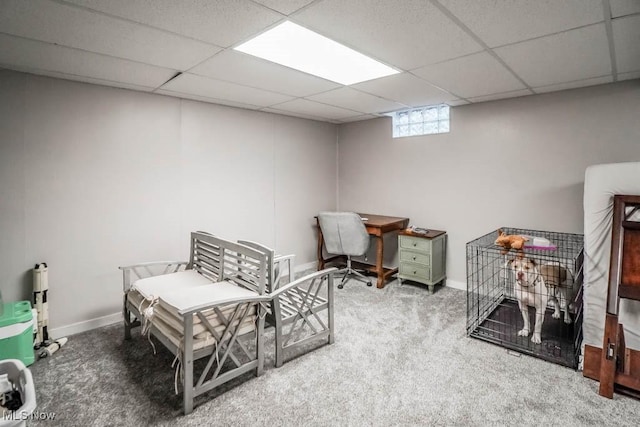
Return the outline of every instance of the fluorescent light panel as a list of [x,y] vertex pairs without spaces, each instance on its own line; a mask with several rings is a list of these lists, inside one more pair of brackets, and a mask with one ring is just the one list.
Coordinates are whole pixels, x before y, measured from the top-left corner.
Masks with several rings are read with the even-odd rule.
[[349,85],[390,75],[400,72],[339,43],[294,23],[287,21],[234,48],[236,50],[292,68],[345,85]]

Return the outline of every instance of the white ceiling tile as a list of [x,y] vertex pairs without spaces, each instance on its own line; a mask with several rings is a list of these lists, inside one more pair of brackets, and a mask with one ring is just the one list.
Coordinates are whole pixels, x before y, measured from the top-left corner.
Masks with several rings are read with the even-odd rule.
[[51,43],[57,44],[178,70],[186,70],[221,50],[209,44],[186,38],[74,7],[43,0],[3,0],[0,4],[0,26],[2,32]]
[[640,15],[635,15],[612,20],[613,37],[616,55],[617,71],[620,73],[635,71],[640,69]]
[[361,115],[352,117],[344,118],[339,120],[340,123],[347,123],[359,121],[368,120],[378,118],[378,116],[371,115],[367,114],[363,115]]
[[535,87],[534,90],[537,93],[544,93],[557,91],[577,88],[609,83],[613,81],[613,77],[610,75],[608,76],[603,76],[595,78],[587,79],[576,81],[564,83],[545,86],[539,87]]
[[174,75],[175,71],[150,65],[130,61],[36,41],[0,34],[0,63],[4,68],[23,70],[38,70],[62,73],[68,76],[80,76],[79,80],[88,77],[102,80],[152,88],[158,87]]
[[78,82],[124,89],[147,92],[153,92],[155,88],[126,83],[107,80],[83,76],[74,75],[51,71],[35,70],[25,69],[17,69],[17,71],[22,71],[33,74]]
[[374,58],[406,70],[475,52],[483,49],[468,35],[428,1],[420,0],[387,1],[371,0],[347,1],[341,0],[325,0],[307,8],[295,16],[295,21],[309,28]]
[[159,89],[153,93],[179,98],[193,100],[222,105],[229,106],[246,109],[256,110],[261,108],[263,108],[259,106],[235,102],[228,100],[218,99],[202,96],[192,94],[182,93],[167,90]]
[[[0,67],[97,84],[160,93],[177,97],[332,122],[346,122],[404,108],[442,103],[457,105],[528,94],[519,81],[456,24],[462,22],[491,45],[501,44],[493,50],[537,93],[605,83],[613,80],[604,23],[590,24],[602,20],[602,0],[405,0],[401,1],[359,0],[0,0]],[[396,67],[412,71],[347,87],[219,46],[233,46],[285,19],[288,14],[298,23]],[[619,80],[640,78],[640,0],[609,0]],[[179,70],[187,73],[156,90]],[[451,19],[440,10],[446,6],[456,17]]]
[[281,93],[297,97],[301,97],[326,91],[342,85],[301,72],[233,50],[227,50],[216,55],[189,71],[191,73],[249,86]]
[[498,48],[494,50],[507,64],[514,71],[531,87],[535,87],[573,81],[602,76],[611,73],[611,65],[607,37],[603,23],[566,32]]
[[526,87],[497,60],[487,52],[483,52],[413,70],[412,73],[460,97],[467,98],[521,89]]
[[271,108],[276,110],[294,112],[327,119],[340,119],[348,117],[352,117],[357,114],[357,112],[329,105],[319,103],[303,99],[298,99],[273,106]]
[[609,0],[610,5],[611,9],[611,14],[613,18],[632,14],[636,13],[640,13],[640,1],[636,0]]
[[315,0],[253,0],[257,3],[259,3],[269,8],[277,11],[285,15],[289,15],[307,5],[313,2]]
[[491,101],[510,98],[520,97],[530,95],[534,93],[528,89],[521,90],[512,91],[501,93],[497,93],[488,95],[469,98],[469,102],[470,101],[474,103]]
[[366,93],[358,91],[348,87],[344,87],[306,98],[308,99],[319,102],[353,110],[365,113],[371,113],[384,112],[407,108],[405,105],[391,101]]
[[440,3],[453,13],[462,22],[490,47],[505,45],[598,22],[603,20],[602,0],[455,0],[440,0]]
[[152,0],[68,0],[68,1],[123,18],[153,26],[212,43],[219,46],[227,47],[243,40],[282,19],[282,15],[248,0]]
[[618,74],[618,79],[619,81],[636,79],[640,79],[640,70],[637,70],[639,71]]
[[420,106],[436,104],[457,99],[456,97],[431,85],[425,81],[415,76],[408,73],[404,73],[360,83],[352,86],[353,88],[397,102],[409,106]]
[[264,107],[284,102],[293,99],[292,97],[259,89],[244,86],[191,74],[185,73],[170,81],[159,89],[180,93],[197,95],[208,98],[231,101],[239,103]]

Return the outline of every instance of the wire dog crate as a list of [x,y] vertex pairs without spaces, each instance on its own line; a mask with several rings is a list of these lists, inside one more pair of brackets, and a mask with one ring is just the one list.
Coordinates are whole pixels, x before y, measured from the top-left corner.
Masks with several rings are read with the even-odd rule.
[[[505,227],[501,229],[506,235],[521,235],[529,238],[522,251],[508,250],[494,244],[499,232],[494,231],[467,243],[467,335],[487,341],[521,353],[526,354],[575,369],[578,368],[582,335],[583,235],[512,228]],[[538,318],[536,306],[543,307]],[[536,338],[536,328],[539,334]]]

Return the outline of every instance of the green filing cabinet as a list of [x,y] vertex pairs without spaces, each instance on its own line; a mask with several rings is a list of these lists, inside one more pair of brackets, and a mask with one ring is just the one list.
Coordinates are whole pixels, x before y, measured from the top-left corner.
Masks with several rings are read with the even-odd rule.
[[27,366],[31,365],[35,359],[33,347],[33,323],[34,321],[32,313],[30,301],[18,301],[20,302],[3,303],[0,312],[0,360],[9,359],[17,359],[23,362]]
[[425,233],[418,233],[406,230],[399,233],[399,267],[398,276],[399,284],[402,285],[402,280],[409,280],[421,283],[427,285],[429,289],[429,293],[433,293],[435,285],[446,278],[446,232],[438,230],[429,230]]

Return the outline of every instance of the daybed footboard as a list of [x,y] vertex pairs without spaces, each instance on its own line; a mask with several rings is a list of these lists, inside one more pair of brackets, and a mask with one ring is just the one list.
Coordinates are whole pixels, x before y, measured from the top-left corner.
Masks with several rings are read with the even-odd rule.
[[[177,346],[172,342],[166,343],[167,337],[163,334],[156,335],[180,360],[182,366],[183,402],[185,415],[193,411],[193,399],[198,396],[236,377],[254,369],[257,377],[262,374],[264,362],[263,337],[265,307],[269,298],[264,296],[232,298],[219,303],[187,308],[179,311],[184,327],[182,346]],[[197,319],[215,340],[213,345],[198,346],[194,337],[194,323]],[[255,333],[256,340],[253,348],[249,347],[239,339],[243,335]],[[194,361],[209,356],[205,367],[198,375],[194,371]],[[206,313],[216,312],[216,318],[222,322],[222,330],[215,327]],[[224,315],[222,309],[229,306],[233,307],[230,315]],[[221,371],[229,359],[231,368]]]
[[333,344],[335,338],[334,327],[334,301],[333,278],[337,268],[329,268],[307,275],[283,286],[271,293],[273,311],[276,319],[275,327],[276,331],[276,367],[282,366],[284,362],[284,350],[301,350],[312,341],[327,339],[327,344]]
[[300,354],[302,349],[312,341],[327,339],[328,344],[334,343],[333,302],[333,276],[337,269],[331,268],[313,273],[294,281],[294,255],[276,255],[272,249],[256,242],[248,241],[239,241],[239,243],[252,247],[266,254],[269,262],[269,269],[267,285],[267,291],[271,297],[270,309],[267,315],[267,322],[274,326],[276,343],[275,366],[280,368],[283,364],[285,350],[291,350]]

